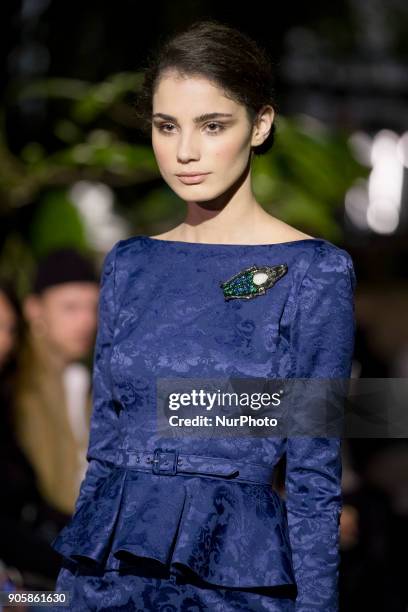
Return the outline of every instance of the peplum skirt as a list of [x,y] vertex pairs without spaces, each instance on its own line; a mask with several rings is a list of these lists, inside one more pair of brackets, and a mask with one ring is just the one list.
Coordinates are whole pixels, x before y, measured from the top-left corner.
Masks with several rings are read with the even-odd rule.
[[62,567],[57,580],[56,591],[68,591],[71,602],[69,609],[81,611],[147,611],[176,612],[245,610],[277,612],[294,612],[297,592],[293,569],[285,502],[268,482],[273,468],[222,458],[181,455],[174,451],[163,451],[159,448],[152,452],[119,450],[114,464],[104,464],[92,459],[93,487],[81,494],[73,518],[53,542],[53,546],[62,556]]

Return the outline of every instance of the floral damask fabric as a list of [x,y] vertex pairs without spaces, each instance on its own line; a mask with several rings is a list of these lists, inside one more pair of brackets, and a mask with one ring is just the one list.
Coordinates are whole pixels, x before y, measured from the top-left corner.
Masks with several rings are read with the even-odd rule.
[[[88,455],[89,464],[71,521],[54,540],[53,547],[64,556],[56,590],[71,592],[72,610],[158,610],[164,612],[180,610],[254,610],[276,612],[338,612],[339,522],[341,507],[341,442],[339,438],[236,437],[164,439],[156,429],[157,378],[349,378],[351,370],[355,328],[353,295],[356,279],[350,254],[323,239],[310,239],[267,245],[219,245],[179,242],[136,236],[117,243],[107,255],[103,267],[93,377],[93,409]],[[286,493],[283,499],[271,485],[254,479],[223,478],[211,473],[156,473],[137,469],[137,464],[123,463],[123,457],[160,448],[192,455],[213,466],[223,462],[243,462],[272,472],[280,458],[286,453]],[[219,283],[251,265],[270,266],[285,263],[289,271],[264,293],[251,299],[225,300]]]

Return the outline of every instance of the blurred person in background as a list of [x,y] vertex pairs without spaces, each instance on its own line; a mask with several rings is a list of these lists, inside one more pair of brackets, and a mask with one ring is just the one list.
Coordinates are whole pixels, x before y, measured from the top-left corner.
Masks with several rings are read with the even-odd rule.
[[25,297],[23,307],[28,329],[19,358],[18,373],[15,392],[14,425],[18,443],[35,471],[38,487],[45,501],[58,512],[69,517],[72,513],[86,467],[86,451],[88,440],[91,409],[91,381],[88,367],[80,361],[88,357],[95,339],[99,293],[98,278],[91,262],[84,256],[74,250],[67,248],[52,252],[40,261],[30,294]]
[[0,590],[18,590],[24,586],[50,588],[59,568],[59,555],[52,549],[45,534],[52,524],[56,530],[66,523],[66,515],[60,517],[57,512],[52,511],[42,499],[35,482],[35,474],[16,442],[12,424],[12,400],[17,370],[17,355],[24,333],[25,328],[23,316],[18,298],[11,283],[0,280],[0,460],[1,464],[0,483],[2,494],[2,503],[0,509],[0,551],[1,579]]

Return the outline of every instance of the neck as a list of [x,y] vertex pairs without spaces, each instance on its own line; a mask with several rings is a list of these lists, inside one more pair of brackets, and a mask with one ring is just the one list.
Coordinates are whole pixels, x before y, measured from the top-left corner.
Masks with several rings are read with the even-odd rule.
[[271,223],[273,217],[265,211],[255,198],[252,188],[250,166],[250,159],[246,170],[232,186],[225,192],[213,200],[193,201],[187,201],[187,214],[185,219],[172,234],[174,239],[190,242],[214,242],[223,243],[234,242],[238,243],[250,241],[260,235],[265,227],[265,223]]

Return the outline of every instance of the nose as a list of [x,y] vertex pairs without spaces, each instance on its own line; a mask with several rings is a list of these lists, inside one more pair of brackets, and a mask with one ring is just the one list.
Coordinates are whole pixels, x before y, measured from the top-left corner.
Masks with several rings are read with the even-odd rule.
[[178,144],[177,153],[178,161],[182,162],[186,162],[192,159],[196,160],[200,158],[199,151],[199,147],[196,139],[193,134],[186,133],[180,137]]

